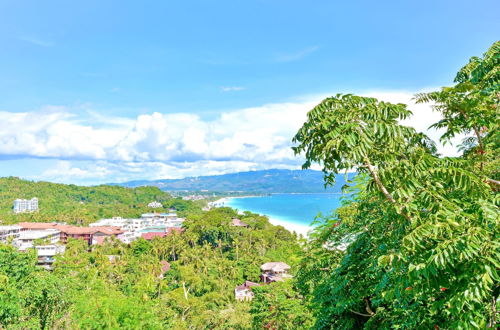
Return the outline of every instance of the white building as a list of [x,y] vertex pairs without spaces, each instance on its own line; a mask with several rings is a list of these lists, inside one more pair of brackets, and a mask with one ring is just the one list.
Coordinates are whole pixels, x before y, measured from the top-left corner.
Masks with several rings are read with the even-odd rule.
[[0,243],[7,243],[10,237],[11,238],[12,236],[12,240],[13,240],[17,239],[20,235],[21,230],[21,226],[15,225],[8,225],[4,226],[0,226]]
[[156,201],[154,201],[150,203],[149,202],[148,207],[153,208],[162,208],[163,206],[162,204]]
[[63,254],[65,251],[65,245],[58,245],[52,244],[50,245],[44,245],[34,246],[37,252],[38,260],[38,265],[50,270],[52,269],[52,265],[55,260],[55,256],[59,254]]
[[38,199],[35,197],[30,200],[22,199],[15,199],[13,209],[14,213],[32,212],[38,210]]
[[45,244],[54,244],[60,241],[60,230],[54,229],[46,229],[44,230],[33,230],[21,231],[19,237],[15,239],[14,243],[19,250],[23,251],[29,248],[34,247],[36,240],[41,240],[45,242]]

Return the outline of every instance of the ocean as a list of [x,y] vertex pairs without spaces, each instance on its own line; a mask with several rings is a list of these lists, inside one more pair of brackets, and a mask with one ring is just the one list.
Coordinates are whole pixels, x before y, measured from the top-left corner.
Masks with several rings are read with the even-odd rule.
[[224,206],[228,206],[243,211],[249,211],[268,216],[272,224],[281,225],[290,230],[305,234],[312,229],[311,224],[316,216],[320,213],[323,215],[327,215],[340,206],[342,193],[312,193],[310,194],[274,194],[266,196],[229,198],[224,202]]

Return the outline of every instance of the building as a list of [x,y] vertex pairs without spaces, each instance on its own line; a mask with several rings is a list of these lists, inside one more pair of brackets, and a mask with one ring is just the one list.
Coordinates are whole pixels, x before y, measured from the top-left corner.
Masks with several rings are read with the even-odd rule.
[[65,244],[69,238],[78,239],[83,239],[87,241],[89,245],[96,244],[101,244],[106,239],[112,237],[121,238],[121,235],[125,233],[125,231],[118,227],[106,226],[84,227],[80,227],[55,223],[40,223],[22,222],[18,224],[22,227],[21,231],[43,230],[50,229],[56,229],[60,231],[60,241]]
[[162,260],[161,262],[160,260],[161,272],[158,278],[162,279],[164,278],[164,274],[170,270],[171,266],[169,262]]
[[245,281],[242,285],[236,287],[234,291],[235,293],[235,299],[239,301],[250,301],[254,298],[254,294],[252,291],[252,287],[259,286],[261,285],[258,283],[253,282],[249,281]]
[[233,218],[231,224],[231,226],[240,227],[245,227],[245,228],[249,227],[249,225],[243,222],[239,219],[237,218]]
[[57,229],[46,229],[42,230],[35,230],[21,231],[19,237],[13,242],[19,250],[23,251],[29,248],[33,248],[36,244],[35,245],[35,241],[40,240],[47,244],[54,244],[60,241],[60,236],[61,232]]
[[37,253],[37,264],[49,270],[52,270],[52,265],[55,260],[55,256],[59,254],[63,254],[65,251],[65,246],[52,244],[48,245],[43,245],[35,246]]
[[182,233],[184,229],[180,228],[170,227],[165,229],[167,230],[164,232],[149,232],[143,233],[142,232],[141,237],[147,240],[151,240],[157,237],[162,238],[167,236],[175,232]]
[[269,283],[278,281],[282,281],[288,278],[292,277],[288,272],[291,267],[283,262],[269,262],[262,265],[261,268],[262,272],[261,279],[263,283]]
[[154,201],[150,203],[149,202],[148,207],[153,208],[162,208],[163,206],[162,204],[156,201]]
[[16,199],[14,202],[13,210],[15,214],[20,213],[37,211],[38,209],[38,199],[35,197],[30,200],[22,199]]
[[6,225],[4,226],[0,226],[0,243],[6,243],[10,240],[8,239],[15,240],[19,237],[22,227],[18,225]]

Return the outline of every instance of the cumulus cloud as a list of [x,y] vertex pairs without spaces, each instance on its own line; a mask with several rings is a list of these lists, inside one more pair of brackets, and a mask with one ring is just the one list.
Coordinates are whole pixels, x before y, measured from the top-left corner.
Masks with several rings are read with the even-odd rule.
[[[141,115],[136,118],[106,117],[95,111],[86,111],[84,115],[75,115],[71,108],[59,107],[46,107],[37,111],[21,113],[0,112],[0,120],[3,125],[0,135],[0,158],[48,158],[61,160],[55,167],[42,173],[39,178],[60,181],[68,179],[97,182],[124,181],[134,179],[154,179],[216,174],[247,170],[271,168],[298,168],[302,162],[301,158],[293,155],[291,139],[306,119],[306,114],[326,95],[317,95],[298,102],[270,104],[224,112],[214,119],[206,120],[195,114],[185,113],[155,113]],[[391,92],[382,91],[358,93],[392,102],[408,103],[415,115],[406,124],[426,133],[437,141],[441,132],[426,130],[430,125],[441,118],[428,104],[417,105],[412,102],[413,93],[403,91]],[[440,151],[447,156],[456,154],[454,146],[440,147]],[[15,175],[15,173],[2,173],[2,175]]]

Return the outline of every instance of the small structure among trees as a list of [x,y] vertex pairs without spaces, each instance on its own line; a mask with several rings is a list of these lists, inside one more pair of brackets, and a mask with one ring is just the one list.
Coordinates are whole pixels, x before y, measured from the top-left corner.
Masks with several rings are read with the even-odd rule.
[[231,226],[240,227],[245,227],[245,228],[249,227],[249,225],[243,222],[239,219],[237,218],[233,218],[231,224]]
[[254,294],[252,291],[252,287],[259,286],[261,285],[258,283],[253,282],[249,281],[245,281],[242,285],[236,287],[235,290],[235,299],[239,301],[250,301],[254,298]]
[[269,262],[262,265],[261,268],[262,272],[261,279],[263,283],[270,283],[278,281],[282,281],[285,279],[293,277],[288,273],[291,267],[287,264],[283,262]]

